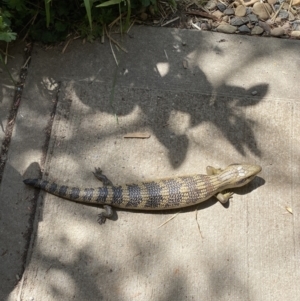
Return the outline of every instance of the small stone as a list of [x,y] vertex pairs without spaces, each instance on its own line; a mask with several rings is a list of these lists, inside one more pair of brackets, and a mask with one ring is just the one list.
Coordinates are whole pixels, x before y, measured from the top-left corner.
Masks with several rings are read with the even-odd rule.
[[236,7],[235,11],[235,15],[239,17],[244,17],[246,14],[246,7],[243,5],[238,5],[240,6]]
[[278,16],[275,20],[275,23],[281,23],[282,19],[279,17]]
[[270,32],[272,36],[274,36],[278,37],[284,35],[284,29],[280,27],[275,28],[271,29],[271,30]]
[[226,5],[225,5],[222,3],[217,3],[217,5],[218,9],[222,12],[225,12],[223,11],[227,8]]
[[216,8],[217,4],[215,0],[209,0],[205,6],[204,7],[209,10],[214,10]]
[[235,32],[237,28],[234,26],[227,24],[222,25],[224,24],[220,25],[217,27],[217,31],[219,32],[226,33],[233,33]]
[[262,27],[258,26],[254,26],[252,30],[251,29],[251,34],[254,35],[259,35],[263,33],[264,31],[264,29]]
[[243,26],[238,27],[239,32],[242,33],[250,33],[250,29],[245,25],[241,25]]
[[300,38],[300,31],[291,31],[290,36],[291,34],[291,38],[292,37]]
[[297,20],[293,22],[292,25],[292,30],[295,31],[299,31],[300,29],[300,20]]
[[251,23],[257,23],[258,21],[258,19],[256,15],[254,14],[249,14],[248,17]]
[[221,16],[225,15],[220,11],[217,10],[213,12],[212,15],[213,15],[219,19],[223,17]]
[[274,5],[277,1],[278,0],[267,0],[267,1],[270,5]]
[[222,19],[223,21],[228,22],[229,20],[229,16],[227,15],[223,16]]
[[282,19],[287,19],[289,16],[288,11],[284,10],[280,10],[279,15],[278,13],[278,17],[280,17]]
[[209,30],[208,25],[207,23],[201,23],[200,28],[203,30]]
[[246,13],[247,15],[251,14],[253,10],[252,7],[246,7]]
[[289,11],[293,14],[295,15],[297,14],[297,10],[296,10],[292,7],[290,7],[289,3],[284,2],[282,6],[282,9],[285,10]]
[[198,25],[202,30],[207,30],[207,26],[206,23],[201,23],[200,26]]
[[264,23],[266,22],[259,21],[259,26],[262,27],[265,32],[269,34],[271,29],[269,25],[270,24]]
[[249,22],[249,18],[247,17],[235,17],[230,20],[230,24],[234,26],[240,26]]
[[271,6],[267,3],[266,4],[258,2],[256,2],[253,6],[253,13],[257,15],[258,15],[259,18],[263,20],[267,20],[268,19],[270,14],[271,14],[272,10]]
[[293,15],[289,10],[288,14],[289,14],[288,20],[290,21],[294,21],[295,19],[294,13]]
[[290,22],[286,21],[288,22],[285,22],[282,26],[283,30],[284,28],[285,34],[291,29],[291,27]]
[[141,21],[142,20],[144,21],[147,20],[148,16],[147,13],[144,13],[144,12],[140,14]]
[[257,95],[258,92],[254,90],[255,91],[253,91],[250,93],[254,96]]
[[235,12],[234,11],[232,8],[227,8],[226,11],[225,9],[223,13],[226,15],[234,15]]

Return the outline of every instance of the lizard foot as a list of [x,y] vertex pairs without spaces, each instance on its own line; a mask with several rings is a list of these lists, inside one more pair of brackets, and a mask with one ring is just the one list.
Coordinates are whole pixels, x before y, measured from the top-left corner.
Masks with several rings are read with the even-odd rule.
[[94,176],[103,183],[104,186],[114,186],[110,180],[103,174],[101,168],[95,168],[95,172],[93,172]]
[[101,225],[105,223],[106,219],[107,218],[111,218],[113,216],[113,212],[112,207],[108,205],[104,205],[103,207],[105,210],[105,212],[100,213],[98,216],[97,222]]

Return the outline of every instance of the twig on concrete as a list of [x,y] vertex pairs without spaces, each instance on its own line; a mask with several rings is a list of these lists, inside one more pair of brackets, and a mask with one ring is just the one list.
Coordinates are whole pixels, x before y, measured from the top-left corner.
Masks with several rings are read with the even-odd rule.
[[199,232],[202,239],[203,239],[203,236],[201,231],[199,222],[198,221],[198,211],[197,208],[195,212],[196,214],[195,218],[196,216],[196,220]]
[[162,24],[161,27],[165,26],[179,19],[180,18],[178,15],[177,17],[171,20],[166,22],[167,23]]
[[106,26],[105,25],[105,30],[106,34],[110,41],[114,43],[116,45],[122,50],[126,53],[128,53],[128,51],[124,48],[115,40],[110,36],[107,30]]
[[181,214],[181,211],[180,211],[174,215],[166,221],[164,222],[159,226],[158,227],[157,229],[161,227],[167,223],[171,220],[175,218],[180,212]]

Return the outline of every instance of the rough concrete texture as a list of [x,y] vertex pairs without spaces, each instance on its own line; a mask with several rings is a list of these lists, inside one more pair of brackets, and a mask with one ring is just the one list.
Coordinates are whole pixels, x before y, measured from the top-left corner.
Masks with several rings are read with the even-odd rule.
[[[0,184],[0,284],[0,300],[5,300],[8,295],[12,290],[22,275],[24,258],[30,237],[28,237],[28,231],[31,208],[24,199],[26,193],[22,188],[20,184],[23,175],[19,174],[22,163],[26,169],[26,163],[23,158],[23,146],[26,145],[26,138],[29,136],[32,140],[32,134],[22,132],[26,129],[24,128],[22,123],[18,122],[12,133],[11,147],[8,153],[2,152],[2,150],[7,148],[7,129],[8,121],[13,122],[10,113],[14,104],[15,90],[14,84],[11,78],[18,83],[20,70],[24,63],[24,48],[27,46],[22,42],[16,42],[13,47],[8,47],[9,54],[6,67],[0,62],[0,139],[1,143],[0,154],[0,180],[2,163],[7,159],[8,160],[2,180]],[[41,139],[44,139],[44,134],[41,132]],[[3,53],[1,58],[5,59]]]
[[[108,43],[81,44],[77,41],[70,44],[64,55],[56,49],[46,51],[35,46],[19,113],[6,171],[8,178],[1,183],[1,202],[5,204],[19,196],[19,203],[30,204],[35,192],[22,184],[21,178],[38,176],[37,163],[42,163],[42,147],[45,142],[45,129],[50,118],[55,90],[59,84],[58,102],[44,168],[44,177],[65,184],[100,186],[91,172],[95,166],[101,166],[105,173],[115,184],[204,172],[207,165],[222,167],[234,162],[245,162],[261,164],[263,172],[249,186],[238,190],[227,208],[212,199],[194,208],[183,210],[173,219],[161,227],[158,227],[178,211],[152,213],[117,210],[114,219],[101,226],[96,221],[100,208],[69,202],[45,193],[39,193],[36,221],[24,275],[18,286],[2,294],[2,300],[13,300],[17,294],[21,300],[269,300],[300,300],[299,276],[300,253],[299,216],[299,157],[300,91],[297,75],[300,65],[297,41],[258,38],[181,30],[134,27],[120,42],[128,50],[127,54],[115,50],[121,65],[117,69]],[[152,134],[149,139],[123,139],[125,133],[144,132]],[[10,224],[6,224],[6,232],[11,230]],[[11,165],[15,172],[9,177]]]

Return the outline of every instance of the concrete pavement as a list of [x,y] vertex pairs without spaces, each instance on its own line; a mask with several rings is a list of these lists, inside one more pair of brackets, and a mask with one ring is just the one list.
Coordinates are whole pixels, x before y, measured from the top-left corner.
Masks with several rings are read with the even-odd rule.
[[[0,300],[129,300],[296,300],[300,299],[299,276],[300,253],[299,216],[300,143],[299,132],[299,41],[285,40],[163,28],[135,27],[119,41],[129,52],[115,51],[120,64],[117,68],[108,42],[103,45],[98,42],[82,45],[81,41],[72,42],[63,55],[57,46],[49,51],[37,46],[33,48],[32,58],[0,188],[1,221],[1,281]],[[211,199],[195,208],[184,210],[164,226],[158,227],[177,212],[146,213],[118,210],[113,221],[108,220],[105,225],[99,226],[96,221],[100,208],[64,201],[51,195],[37,192],[23,185],[22,178],[39,176],[39,165],[44,173],[44,177],[61,183],[91,186],[100,186],[91,171],[99,165],[115,184],[187,174],[204,173],[207,165],[222,167],[234,162],[246,162],[260,164],[264,170],[249,186],[238,190],[227,208]],[[147,139],[124,139],[124,134],[141,131],[152,135]],[[24,273],[22,275],[22,257],[27,244],[26,231],[31,233]],[[33,231],[30,230],[30,217],[34,214]]]

